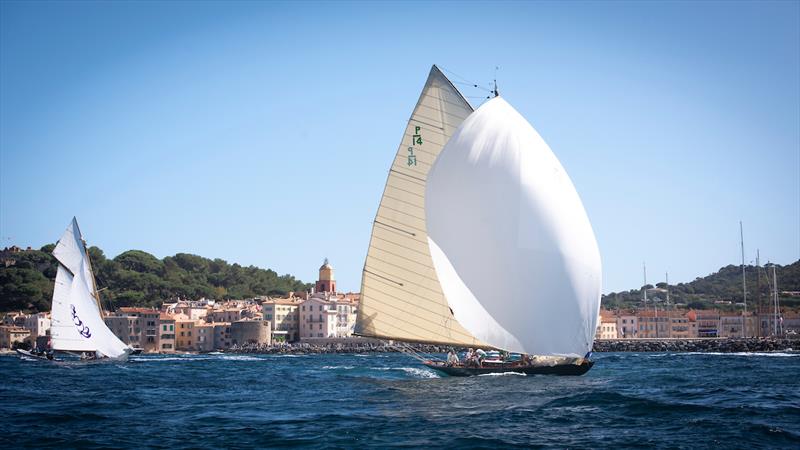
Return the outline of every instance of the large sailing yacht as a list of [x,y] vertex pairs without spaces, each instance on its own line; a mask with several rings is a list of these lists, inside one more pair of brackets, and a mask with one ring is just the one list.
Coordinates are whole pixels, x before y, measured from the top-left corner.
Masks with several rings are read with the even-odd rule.
[[433,66],[408,124],[392,164],[374,224],[362,278],[362,293],[356,328],[358,335],[411,342],[494,349],[524,355],[514,363],[499,363],[486,368],[426,360],[428,366],[455,376],[489,372],[520,371],[528,373],[583,374],[593,366],[589,360],[600,302],[601,278],[600,255],[591,225],[576,190],[563,167],[539,134],[511,105],[497,95],[475,110],[437,67]]

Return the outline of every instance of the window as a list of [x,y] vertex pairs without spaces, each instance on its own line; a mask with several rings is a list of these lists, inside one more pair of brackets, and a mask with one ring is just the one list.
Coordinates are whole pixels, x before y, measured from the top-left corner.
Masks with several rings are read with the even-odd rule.
[[172,325],[169,326],[170,331],[174,331],[174,326]]
[[163,331],[167,331],[167,325],[163,325]]
[[183,337],[185,336],[185,334],[182,330],[182,332],[180,332],[180,336]]

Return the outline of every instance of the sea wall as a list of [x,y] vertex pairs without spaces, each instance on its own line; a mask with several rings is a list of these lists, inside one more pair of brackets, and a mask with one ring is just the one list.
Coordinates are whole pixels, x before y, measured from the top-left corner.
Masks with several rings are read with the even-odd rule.
[[233,353],[283,354],[313,354],[346,353],[391,352],[398,352],[411,349],[416,352],[425,353],[445,353],[449,351],[450,347],[432,345],[410,344],[401,344],[403,349],[397,345],[386,342],[348,342],[342,339],[342,342],[308,343],[278,344],[273,345],[255,344],[248,344],[241,346],[235,346],[225,351]]
[[[800,350],[800,341],[783,339],[635,339],[613,340],[595,340],[593,352],[756,352],[785,351],[795,349]],[[268,345],[264,344],[249,344],[234,347],[225,351],[232,353],[283,354],[320,354],[343,353],[396,352],[412,350],[421,353],[447,353],[452,347],[433,345],[411,344],[391,344],[385,341],[354,339],[339,339],[326,342],[279,344]],[[467,349],[455,348],[456,352]]]
[[609,340],[595,340],[593,350],[595,352],[757,352],[784,351],[794,349],[800,349],[800,341],[784,339],[766,339],[762,338],[736,339],[631,339]]

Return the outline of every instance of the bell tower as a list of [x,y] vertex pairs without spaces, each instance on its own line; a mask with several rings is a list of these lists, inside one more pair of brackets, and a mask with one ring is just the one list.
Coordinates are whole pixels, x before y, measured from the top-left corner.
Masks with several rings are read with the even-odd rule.
[[328,259],[326,257],[323,264],[319,270],[319,278],[316,283],[315,290],[317,292],[336,292],[336,284],[334,276],[334,269],[329,263]]

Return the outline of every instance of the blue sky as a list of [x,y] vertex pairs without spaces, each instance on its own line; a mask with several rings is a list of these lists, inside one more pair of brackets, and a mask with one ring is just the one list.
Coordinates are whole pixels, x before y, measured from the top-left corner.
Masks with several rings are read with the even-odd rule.
[[[130,248],[141,249],[162,257],[182,251],[272,269],[311,281],[325,256],[336,268],[340,288],[357,291],[371,226],[392,157],[432,63],[470,80],[488,84],[497,66],[501,93],[544,137],[570,174],[592,221],[604,261],[604,293],[642,285],[642,261],[647,261],[650,283],[662,281],[667,270],[673,283],[688,281],[740,260],[739,219],[744,222],[746,256],[786,264],[800,257],[800,2],[729,2],[344,3],[210,2],[0,2],[0,237],[3,245],[39,246],[56,240],[74,214],[88,240],[113,256]],[[484,93],[464,87],[467,97]]]

